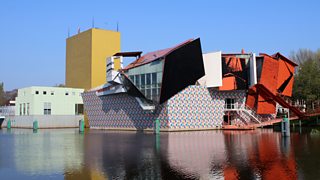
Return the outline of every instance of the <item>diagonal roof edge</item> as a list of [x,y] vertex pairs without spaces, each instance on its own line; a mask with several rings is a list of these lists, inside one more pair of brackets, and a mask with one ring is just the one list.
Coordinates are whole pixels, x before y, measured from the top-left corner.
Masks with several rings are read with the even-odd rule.
[[281,58],[285,60],[291,64],[295,66],[298,66],[297,62],[296,64],[293,60],[291,60],[283,55],[279,52],[276,53],[271,56],[277,58]]
[[279,52],[276,53],[272,55],[269,55],[265,53],[259,53],[260,56],[266,56],[276,59],[281,59],[286,61],[290,64],[294,66],[298,66],[298,64],[297,64],[293,61],[289,59],[283,55]]
[[173,47],[164,49],[151,52],[144,54],[143,56],[136,60],[131,63],[124,68],[122,69],[125,70],[126,70],[143,65],[154,61],[166,56],[175,50],[195,40],[193,39],[189,39]]

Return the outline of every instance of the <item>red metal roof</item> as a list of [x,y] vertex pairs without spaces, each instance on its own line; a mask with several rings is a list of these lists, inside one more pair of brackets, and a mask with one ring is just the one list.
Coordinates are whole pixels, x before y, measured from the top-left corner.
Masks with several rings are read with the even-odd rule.
[[294,66],[298,66],[298,64],[297,64],[293,61],[287,58],[280,53],[278,52],[272,55],[270,55],[263,53],[258,54],[261,56],[267,56],[274,59],[281,59],[285,61]]
[[279,52],[276,53],[271,56],[275,58],[280,58],[286,61],[294,66],[298,66],[298,64],[297,64],[293,61],[284,56]]
[[113,56],[117,56],[130,57],[140,57],[142,53],[143,52],[139,51],[137,52],[119,52],[113,55]]
[[193,41],[195,39],[190,39],[188,40],[183,42],[171,48],[169,48],[152,52],[150,52],[144,55],[138,59],[128,65],[123,69],[126,70],[143,65],[159,59],[167,55],[173,51]]

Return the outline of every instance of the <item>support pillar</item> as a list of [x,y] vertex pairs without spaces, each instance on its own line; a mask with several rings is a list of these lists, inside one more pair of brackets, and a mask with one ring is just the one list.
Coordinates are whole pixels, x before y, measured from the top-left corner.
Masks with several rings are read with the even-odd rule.
[[12,120],[8,119],[7,124],[7,129],[11,129],[11,121]]
[[84,132],[85,124],[84,120],[82,119],[80,120],[79,121],[79,131],[80,133]]
[[33,132],[36,133],[38,129],[38,122],[39,121],[35,120],[33,122]]
[[160,132],[160,120],[158,119],[157,118],[154,122],[154,132],[155,134],[159,134]]
[[285,115],[281,123],[281,130],[282,136],[287,137],[291,136],[290,135],[290,122],[286,115]]

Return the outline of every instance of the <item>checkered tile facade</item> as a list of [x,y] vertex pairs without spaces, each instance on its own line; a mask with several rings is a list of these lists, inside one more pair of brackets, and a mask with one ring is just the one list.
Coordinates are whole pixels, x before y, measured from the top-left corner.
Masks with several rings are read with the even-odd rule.
[[236,91],[222,92],[200,86],[190,86],[185,89],[161,105],[157,106],[155,112],[143,111],[135,98],[126,94],[118,94],[98,97],[94,91],[86,92],[82,94],[84,102],[84,106],[88,116],[90,127],[97,128],[113,128],[140,129],[153,128],[155,119],[159,119],[161,123],[161,129],[181,130],[194,129],[204,129],[221,127],[223,122],[225,98],[235,98],[240,103],[244,105],[246,95],[245,91]]

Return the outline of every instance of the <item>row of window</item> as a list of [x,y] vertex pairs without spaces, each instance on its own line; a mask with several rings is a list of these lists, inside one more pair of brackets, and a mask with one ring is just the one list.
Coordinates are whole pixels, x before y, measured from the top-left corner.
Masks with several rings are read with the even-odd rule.
[[[83,115],[84,110],[83,105],[84,104],[75,104],[75,115]],[[44,115],[51,115],[51,103],[49,102],[45,102],[44,105]]]
[[141,92],[149,99],[155,100],[159,97],[161,84],[158,78],[158,76],[162,76],[161,75],[160,73],[146,73],[148,74],[144,74],[130,75],[129,77],[130,79]]
[[[44,95],[47,95],[47,91],[42,91],[43,96]],[[39,91],[35,91],[36,96],[37,95],[41,93]],[[52,91],[51,90],[50,95],[54,95],[54,91]],[[69,95],[69,92],[65,92],[65,95]],[[72,92],[72,95],[76,95],[76,93],[74,92]],[[80,93],[79,95],[81,95]]]
[[[19,114],[22,115],[30,115],[30,104],[28,103],[22,103],[20,104],[19,105]],[[49,102],[44,102],[43,107],[43,114],[46,115],[51,115],[52,110],[51,105],[51,103]],[[75,114],[78,115],[83,115],[84,110],[83,105],[84,104],[75,104]]]
[[19,104],[19,114],[22,115],[29,115],[30,109],[30,104],[28,103],[23,103]]
[[152,85],[157,84],[157,73],[146,73],[148,74],[143,74],[133,75],[129,76],[129,77],[133,83],[137,86],[141,86],[141,88],[145,88],[143,87],[147,85]]

